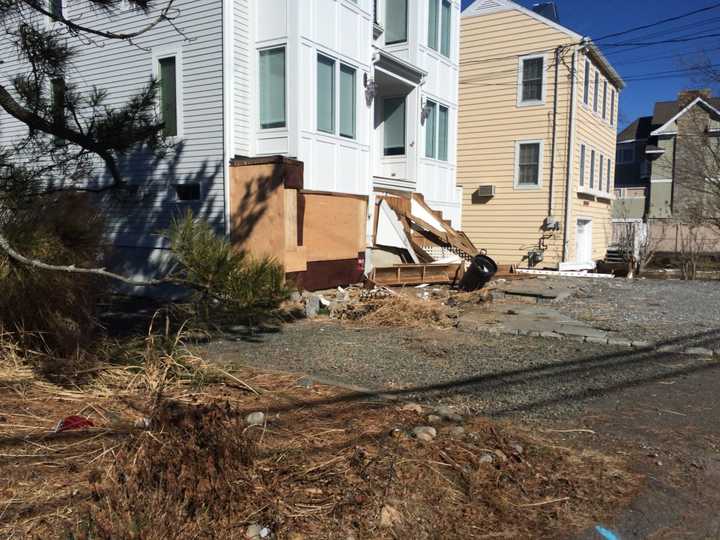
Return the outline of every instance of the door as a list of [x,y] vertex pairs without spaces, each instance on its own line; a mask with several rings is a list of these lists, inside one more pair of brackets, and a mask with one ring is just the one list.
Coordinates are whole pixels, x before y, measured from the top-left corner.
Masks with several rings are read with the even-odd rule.
[[576,242],[576,262],[580,264],[588,263],[592,263],[592,219],[577,219]]
[[382,176],[389,178],[407,179],[407,113],[405,96],[399,97],[385,97],[382,102],[382,137],[383,141],[382,148]]

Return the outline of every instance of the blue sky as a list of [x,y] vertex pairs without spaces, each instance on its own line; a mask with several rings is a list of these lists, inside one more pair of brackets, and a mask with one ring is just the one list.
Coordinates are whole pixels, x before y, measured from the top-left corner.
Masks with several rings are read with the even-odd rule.
[[[701,58],[701,51],[705,50],[712,63],[720,65],[720,37],[708,38],[703,40],[638,48],[632,51],[630,47],[602,47],[603,44],[637,41],[642,43],[707,34],[720,34],[720,7],[694,16],[633,33],[600,41],[599,45],[610,61],[624,78],[629,79],[621,96],[620,109],[620,129],[639,116],[651,115],[655,101],[674,100],[681,89],[713,87],[690,73],[676,73]],[[558,0],[561,23],[580,34],[595,38],[679,15],[717,4],[717,0],[688,0],[681,2],[674,0]],[[521,5],[531,7],[539,0],[518,0]],[[720,92],[716,84],[712,92],[717,96]],[[473,0],[462,0],[464,8]],[[644,75],[646,80],[631,80]]]

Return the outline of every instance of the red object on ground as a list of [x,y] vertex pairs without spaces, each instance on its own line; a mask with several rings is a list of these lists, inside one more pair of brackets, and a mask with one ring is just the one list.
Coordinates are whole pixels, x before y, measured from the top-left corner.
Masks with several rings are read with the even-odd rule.
[[77,430],[94,426],[94,423],[90,419],[80,416],[69,416],[60,421],[56,426],[54,430],[57,434],[58,433],[66,431]]

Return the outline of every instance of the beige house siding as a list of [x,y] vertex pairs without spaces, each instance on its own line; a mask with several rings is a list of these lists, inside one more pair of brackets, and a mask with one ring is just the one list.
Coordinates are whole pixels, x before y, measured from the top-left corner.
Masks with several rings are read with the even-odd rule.
[[[458,182],[463,188],[463,229],[478,247],[483,248],[501,264],[521,264],[528,251],[537,246],[544,233],[541,227],[549,213],[562,223],[565,215],[565,195],[571,83],[569,71],[561,65],[559,72],[557,130],[552,208],[550,208],[550,172],[552,153],[553,106],[555,82],[554,49],[578,41],[573,37],[520,11],[503,11],[479,16],[464,16],[461,25],[461,65],[458,161]],[[600,258],[609,242],[610,228],[610,205],[608,200],[583,201],[578,197],[575,185],[571,191],[572,213],[568,239],[571,261],[575,252],[575,215],[586,215],[593,219],[593,256]],[[545,99],[542,105],[518,106],[519,58],[536,53],[545,54]],[[517,141],[541,140],[543,144],[541,186],[536,189],[520,189],[514,186]],[[576,126],[574,137],[574,152],[579,155],[579,137],[594,145],[613,161],[613,179],[615,156],[615,128],[586,113],[587,128],[580,129]],[[546,240],[545,265],[562,261],[564,230],[553,232]],[[479,185],[495,185],[496,196],[482,200],[474,196]],[[578,68],[576,90],[576,114],[582,109],[582,74]],[[576,185],[579,156],[575,154],[573,179]],[[578,67],[584,64],[584,55],[578,54]],[[619,95],[615,94],[616,114]],[[570,63],[570,52],[564,61]]]

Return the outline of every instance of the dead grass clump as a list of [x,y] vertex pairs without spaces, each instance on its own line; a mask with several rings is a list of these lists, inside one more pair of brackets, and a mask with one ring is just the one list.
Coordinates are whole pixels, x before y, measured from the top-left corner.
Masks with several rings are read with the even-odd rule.
[[454,326],[457,315],[453,309],[437,301],[419,299],[400,294],[384,298],[371,299],[356,306],[353,311],[345,313],[344,318],[366,325],[377,326],[402,327],[437,327],[448,328]]

